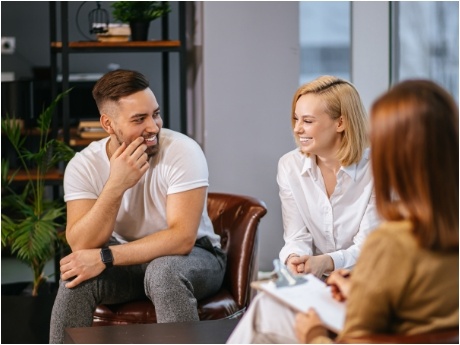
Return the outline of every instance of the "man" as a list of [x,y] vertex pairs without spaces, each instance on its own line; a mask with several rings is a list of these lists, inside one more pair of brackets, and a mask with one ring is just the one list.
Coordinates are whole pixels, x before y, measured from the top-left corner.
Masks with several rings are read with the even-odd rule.
[[72,253],[60,261],[61,281],[51,318],[50,343],[63,343],[64,328],[91,326],[93,313],[97,305],[127,302],[147,295],[155,306],[158,322],[177,322],[198,320],[197,301],[214,293],[220,288],[225,271],[225,255],[220,248],[220,238],[214,231],[207,213],[208,170],[204,154],[196,142],[184,135],[162,127],[159,105],[144,76],[135,71],[117,70],[106,74],[94,85],[93,96],[99,109],[101,125],[111,136],[93,143],[76,155],[67,166],[64,179],[65,200],[67,204],[67,225],[66,234]]

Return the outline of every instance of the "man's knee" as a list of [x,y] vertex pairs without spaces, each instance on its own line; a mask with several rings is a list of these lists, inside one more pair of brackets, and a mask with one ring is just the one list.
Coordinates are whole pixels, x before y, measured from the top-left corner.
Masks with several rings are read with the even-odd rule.
[[155,290],[159,289],[163,290],[165,287],[174,285],[187,283],[187,280],[182,272],[185,263],[183,257],[179,256],[165,256],[154,259],[152,262],[150,262],[145,271],[144,284],[147,295],[149,290]]
[[75,303],[75,301],[79,301],[82,303],[86,303],[90,302],[92,303],[96,303],[100,302],[101,298],[100,293],[100,285],[97,278],[93,278],[83,282],[72,288],[65,287],[65,284],[69,283],[69,281],[64,281],[60,280],[58,294],[62,300],[68,301],[70,303]]
[[155,259],[150,262],[147,267],[145,273],[145,280],[148,281],[168,279],[168,277],[178,275],[181,270],[180,256],[164,256]]

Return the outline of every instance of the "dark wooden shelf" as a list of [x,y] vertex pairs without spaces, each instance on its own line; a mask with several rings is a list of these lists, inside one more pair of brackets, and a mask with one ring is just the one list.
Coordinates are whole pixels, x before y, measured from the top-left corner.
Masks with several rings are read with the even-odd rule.
[[[62,181],[64,175],[60,170],[56,168],[57,169],[51,169],[45,176],[45,180],[48,181]],[[14,181],[19,182],[27,182],[29,179],[26,173],[22,170],[21,170],[16,173],[16,174],[14,178]],[[12,175],[16,172],[16,169],[10,169],[8,175],[8,179],[10,179]],[[32,177],[36,176],[36,170],[31,168],[30,172]]]
[[[173,51],[179,51],[182,43],[178,40],[153,40],[149,41],[138,41],[116,42],[83,41],[74,41],[69,43],[67,48],[69,52],[77,53],[100,52],[116,51],[117,52],[150,51],[154,52]],[[51,42],[51,48],[59,53],[63,47],[62,42]]]
[[[102,139],[102,137],[94,138],[83,138],[79,135],[77,133],[77,128],[72,127],[71,129],[70,127],[70,136],[69,145],[72,147],[81,147],[89,145],[93,141]],[[38,129],[34,128],[28,128],[26,129],[22,129],[21,131],[21,135],[33,137],[31,136],[40,136],[40,132]],[[58,133],[58,138],[59,140],[63,140],[63,132],[61,128]],[[2,131],[2,136],[6,135]],[[109,134],[105,135],[109,137]]]
[[[21,129],[21,135],[28,136],[40,136],[41,133],[39,129],[35,128],[25,128]],[[6,134],[3,131],[1,133],[3,137]]]

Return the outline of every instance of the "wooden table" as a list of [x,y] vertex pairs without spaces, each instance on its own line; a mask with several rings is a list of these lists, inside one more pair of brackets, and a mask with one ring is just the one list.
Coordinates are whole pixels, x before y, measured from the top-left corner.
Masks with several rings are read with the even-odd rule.
[[225,344],[231,333],[236,326],[239,320],[235,319],[224,319],[220,320],[216,320],[192,322],[176,323],[148,324],[119,325],[115,326],[104,326],[80,328],[69,328],[65,330],[65,336],[64,343],[71,344],[105,344],[103,343],[118,344],[134,343],[143,344],[147,343],[154,344]]

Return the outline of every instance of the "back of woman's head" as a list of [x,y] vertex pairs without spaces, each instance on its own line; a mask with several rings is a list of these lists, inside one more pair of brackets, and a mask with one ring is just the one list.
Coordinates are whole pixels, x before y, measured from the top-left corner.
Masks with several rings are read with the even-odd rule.
[[295,126],[295,110],[298,99],[305,94],[313,94],[323,98],[326,106],[326,112],[334,121],[341,117],[345,125],[341,146],[337,154],[337,158],[343,166],[347,166],[360,162],[364,149],[368,146],[367,133],[367,115],[358,92],[352,84],[339,78],[332,76],[322,76],[314,80],[299,87],[296,92],[293,98],[291,113],[291,123],[293,130]]
[[382,217],[388,220],[410,219],[414,224],[414,233],[422,247],[433,250],[458,250],[459,172],[458,108],[454,100],[446,91],[433,82],[425,80],[409,80],[395,86],[374,102],[371,111],[371,136],[372,166],[375,185],[377,208]]

